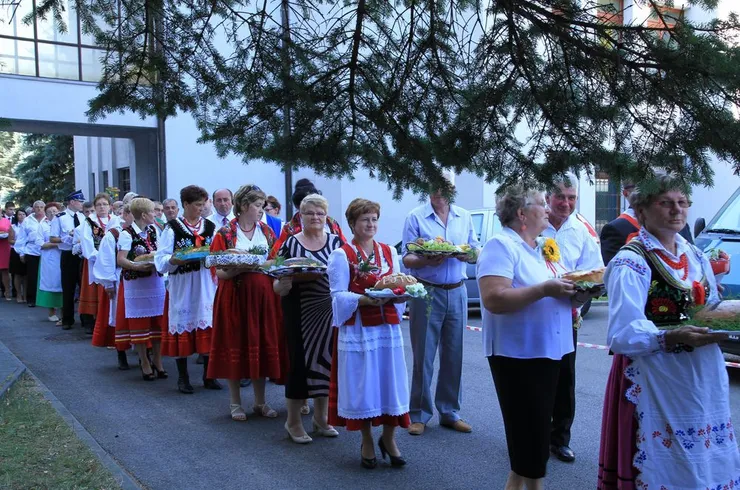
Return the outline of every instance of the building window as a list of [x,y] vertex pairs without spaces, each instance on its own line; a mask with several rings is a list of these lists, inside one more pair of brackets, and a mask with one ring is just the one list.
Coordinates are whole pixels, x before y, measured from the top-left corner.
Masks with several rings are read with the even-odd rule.
[[93,197],[96,193],[96,176],[95,172],[91,173],[89,194]]
[[[646,23],[648,28],[671,29],[675,27],[678,21],[682,20],[684,12],[683,9],[664,6],[659,6],[655,7],[651,7],[649,16]],[[658,31],[658,37],[664,39],[671,34],[665,29],[664,31]]]
[[104,190],[107,189],[110,185],[109,176],[109,172],[107,171],[103,171],[102,174],[102,187],[100,187]]
[[131,191],[130,174],[130,168],[127,167],[123,168],[118,168],[118,186],[120,190],[120,195],[124,195]]
[[603,226],[617,217],[621,212],[621,195],[619,182],[610,178],[608,174],[604,172],[597,172],[595,178],[595,229],[600,233]]
[[39,0],[16,0],[8,2],[0,1],[0,73],[94,82],[100,81],[102,73],[102,64],[100,59],[104,52],[96,47],[91,36],[83,34],[81,23],[74,8],[74,0],[64,0],[63,20],[68,31],[63,33],[55,25],[54,18],[50,14],[46,20],[36,19],[28,26],[22,20],[34,11]]

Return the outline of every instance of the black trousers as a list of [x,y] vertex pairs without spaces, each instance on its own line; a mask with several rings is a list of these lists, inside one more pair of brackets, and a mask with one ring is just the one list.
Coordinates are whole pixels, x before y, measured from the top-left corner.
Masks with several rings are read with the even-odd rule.
[[75,309],[75,297],[76,287],[81,283],[81,259],[70,251],[62,251],[60,260],[63,303],[63,316],[62,321],[64,325],[73,325],[75,321],[74,315]]
[[40,260],[40,256],[29,255],[25,255],[26,271],[26,295],[27,303],[35,306],[37,293],[38,279]]
[[503,419],[511,470],[523,477],[536,479],[545,477],[549,451],[549,435],[551,431],[551,417],[561,361],[541,358],[522,359],[491,355],[488,359]]
[[575,392],[577,337],[578,330],[573,329],[573,341],[575,349],[572,353],[565,355],[561,361],[561,365],[552,417],[552,421],[551,444],[555,446],[569,446],[571,437],[571,428],[574,420],[576,407]]

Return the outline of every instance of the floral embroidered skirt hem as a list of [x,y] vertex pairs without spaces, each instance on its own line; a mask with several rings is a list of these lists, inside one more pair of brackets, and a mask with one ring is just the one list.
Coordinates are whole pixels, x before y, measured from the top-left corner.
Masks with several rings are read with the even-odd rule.
[[83,259],[82,264],[82,275],[80,287],[80,293],[78,310],[80,314],[96,315],[98,307],[99,291],[103,287],[98,284],[89,284],[89,268],[87,259]]
[[125,292],[124,281],[121,281],[119,292],[116,316],[115,339],[116,345],[118,350],[122,350],[121,346],[125,346],[128,344],[148,344],[161,341],[162,337],[162,322],[167,318],[163,315],[151,317],[135,318],[126,318],[125,311]]
[[634,416],[635,412],[635,405],[626,399],[625,394],[633,383],[623,375],[630,362],[630,358],[616,353],[613,357],[612,367],[608,378],[603,409],[601,441],[600,445],[597,490],[634,490],[637,471],[633,465],[633,459],[637,451],[636,440],[638,425]]
[[282,317],[279,297],[272,291],[272,279],[265,275],[256,273],[245,273],[233,279],[220,281],[215,295],[209,366],[207,374],[208,378],[233,379],[250,379],[269,378],[278,384],[283,384],[289,369],[286,343],[282,328]]

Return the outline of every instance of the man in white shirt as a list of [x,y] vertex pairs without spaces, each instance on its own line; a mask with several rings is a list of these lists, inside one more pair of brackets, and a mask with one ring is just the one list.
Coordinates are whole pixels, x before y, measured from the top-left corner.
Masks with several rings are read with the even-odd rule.
[[217,226],[217,230],[227,225],[234,217],[233,210],[233,194],[231,190],[226,188],[216,190],[213,194],[212,199],[215,210],[208,218],[211,221]]
[[163,214],[167,223],[170,221],[177,218],[179,213],[179,206],[177,200],[170,198],[163,200]]
[[41,247],[44,241],[37,238],[41,236],[38,229],[41,223],[45,218],[45,203],[39,200],[33,203],[33,213],[27,216],[20,228],[15,246],[22,262],[26,263],[26,298],[28,307],[35,307],[40,259]]
[[65,198],[67,209],[64,213],[59,213],[51,224],[50,241],[57,244],[61,254],[60,262],[62,282],[63,310],[62,323],[63,329],[68,330],[74,323],[74,306],[75,292],[81,280],[80,273],[81,262],[80,257],[72,253],[74,241],[74,230],[84,221],[85,217],[82,212],[83,204],[85,197],[81,190],[72,193]]
[[[598,268],[603,266],[600,248],[583,223],[578,220],[574,213],[578,197],[578,181],[576,176],[569,172],[562,181],[558,182],[547,196],[547,202],[550,208],[549,217],[550,226],[542,233],[545,237],[554,238],[559,246],[561,257],[560,264],[565,272]],[[571,428],[575,413],[575,368],[576,350],[564,356],[561,362],[560,374],[553,413],[551,440],[551,451],[560,461],[571,462],[575,460],[575,454],[569,446],[571,434]],[[573,342],[575,347],[577,341],[577,328],[580,322],[580,312],[574,309],[573,318]]]

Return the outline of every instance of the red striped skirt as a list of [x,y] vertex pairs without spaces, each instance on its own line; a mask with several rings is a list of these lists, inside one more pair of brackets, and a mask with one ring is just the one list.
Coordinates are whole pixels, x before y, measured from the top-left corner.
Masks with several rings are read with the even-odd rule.
[[122,342],[117,346],[115,340],[115,327],[109,326],[110,301],[102,285],[99,289],[98,303],[98,307],[92,340],[92,345],[98,347],[111,347],[116,346],[118,350],[125,350],[130,347],[130,343]]
[[98,308],[99,290],[104,289],[98,284],[89,284],[89,268],[87,259],[83,259],[82,264],[82,275],[80,289],[79,305],[78,309],[80,314],[96,315]]
[[634,490],[637,472],[632,463],[637,450],[636,441],[638,425],[635,416],[635,405],[626,399],[625,394],[633,383],[625,377],[624,372],[631,362],[628,357],[621,355],[614,355],[611,371],[608,378],[602,416],[602,429],[599,456],[599,464],[597,490]]
[[167,318],[163,315],[153,317],[135,318],[126,318],[125,313],[125,288],[124,281],[122,278],[119,287],[116,316],[115,339],[116,345],[141,344],[147,344],[151,342],[159,342],[162,338],[162,322]]
[[168,317],[169,301],[169,292],[167,292],[165,302],[165,313],[162,332],[162,355],[170,357],[187,357],[193,354],[209,355],[211,347],[211,338],[212,328],[202,329],[196,329],[190,332],[185,332],[181,334],[173,334],[169,333]]
[[328,414],[328,423],[331,425],[345,427],[349,431],[358,431],[363,429],[368,420],[375,427],[382,425],[389,426],[407,428],[410,426],[410,417],[408,412],[402,415],[382,415],[366,419],[346,419],[338,415],[338,386],[337,359],[339,359],[337,351],[338,339],[338,328],[334,328],[332,345],[333,359],[331,366],[330,384]]

